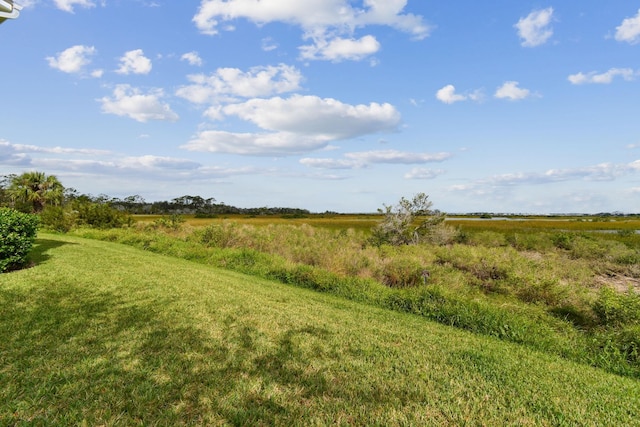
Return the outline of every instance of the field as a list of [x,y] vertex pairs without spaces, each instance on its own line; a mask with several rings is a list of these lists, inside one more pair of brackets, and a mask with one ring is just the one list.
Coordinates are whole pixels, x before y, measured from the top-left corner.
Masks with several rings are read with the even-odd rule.
[[438,425],[639,425],[640,415],[640,382],[634,378],[617,375],[525,346],[431,322],[421,316],[401,313],[305,289],[205,265],[200,258],[190,261],[153,253],[169,249],[168,242],[140,231],[105,231],[103,238],[147,238],[146,250],[65,235],[40,234],[34,253],[32,268],[0,275],[0,425]]

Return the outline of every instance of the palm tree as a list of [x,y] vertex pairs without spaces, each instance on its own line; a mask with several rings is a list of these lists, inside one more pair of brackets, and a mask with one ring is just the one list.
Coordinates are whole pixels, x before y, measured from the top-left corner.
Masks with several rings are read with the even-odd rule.
[[21,175],[13,177],[8,191],[10,196],[14,202],[20,202],[24,204],[30,204],[33,212],[37,213],[42,211],[47,204],[59,205],[62,201],[63,197],[64,188],[58,179],[53,175],[48,176],[42,172],[33,171],[31,172],[26,172]]

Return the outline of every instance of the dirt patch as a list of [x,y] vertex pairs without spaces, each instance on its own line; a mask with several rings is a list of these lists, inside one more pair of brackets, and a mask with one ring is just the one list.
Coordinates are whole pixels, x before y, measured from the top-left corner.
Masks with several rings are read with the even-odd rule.
[[637,293],[640,294],[640,279],[635,278],[622,275],[615,275],[613,276],[599,276],[596,280],[598,284],[608,286],[620,292],[627,292],[630,288]]

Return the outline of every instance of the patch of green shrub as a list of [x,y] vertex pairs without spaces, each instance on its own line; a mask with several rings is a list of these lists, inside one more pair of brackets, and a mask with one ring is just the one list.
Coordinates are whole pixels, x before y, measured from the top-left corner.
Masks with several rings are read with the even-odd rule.
[[573,243],[575,236],[574,234],[563,232],[559,232],[552,235],[551,239],[555,247],[560,249],[571,250],[573,246]]
[[640,295],[631,290],[625,293],[621,293],[609,287],[603,287],[600,291],[598,298],[594,305],[594,311],[598,317],[601,325],[608,327],[616,327],[626,325],[640,325]]
[[37,232],[39,224],[39,220],[37,216],[23,213],[9,208],[0,208],[0,272],[3,272],[21,267],[26,263],[28,255],[33,245]]
[[429,273],[425,266],[417,260],[411,258],[398,256],[393,258],[388,258],[376,275],[383,284],[392,288],[414,287],[428,283]]
[[47,229],[65,233],[71,230],[76,223],[77,218],[74,212],[68,209],[66,209],[60,206],[47,206],[40,215],[41,225]]

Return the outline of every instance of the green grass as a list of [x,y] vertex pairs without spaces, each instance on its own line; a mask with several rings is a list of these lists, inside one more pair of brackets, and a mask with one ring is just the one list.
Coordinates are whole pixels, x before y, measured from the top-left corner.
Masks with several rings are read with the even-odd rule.
[[33,268],[0,275],[0,425],[438,425],[640,425],[640,382],[491,338],[474,335],[413,316],[367,306],[335,297],[106,242],[42,234],[36,245]]

